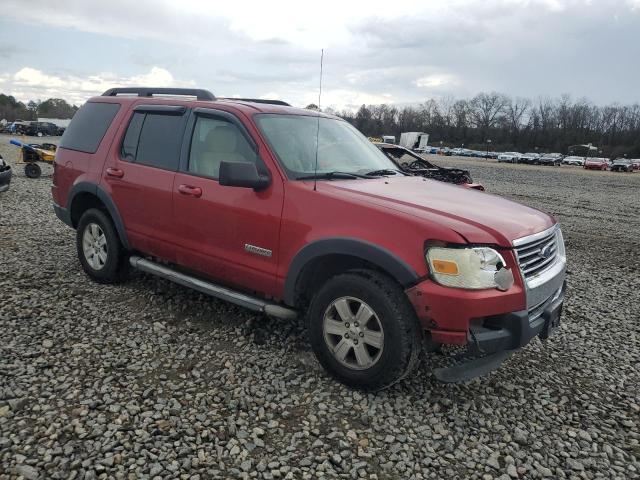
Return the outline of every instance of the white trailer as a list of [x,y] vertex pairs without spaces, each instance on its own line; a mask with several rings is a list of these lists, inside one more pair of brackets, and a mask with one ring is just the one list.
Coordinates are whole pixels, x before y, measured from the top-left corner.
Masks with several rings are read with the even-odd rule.
[[383,143],[387,143],[394,144],[396,143],[396,139],[395,136],[391,135],[383,135],[382,138]]
[[422,132],[406,132],[401,134],[399,144],[400,145],[410,150],[423,151],[425,150],[428,144],[429,134]]

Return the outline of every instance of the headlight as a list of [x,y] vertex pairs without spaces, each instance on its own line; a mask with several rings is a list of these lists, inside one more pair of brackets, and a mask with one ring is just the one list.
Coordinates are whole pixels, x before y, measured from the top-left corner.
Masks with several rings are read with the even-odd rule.
[[485,289],[496,288],[503,291],[509,289],[514,283],[513,275],[510,269],[506,269],[506,263],[500,253],[490,247],[454,248],[432,247],[427,250],[426,257],[433,279],[442,285],[450,287],[469,289]]

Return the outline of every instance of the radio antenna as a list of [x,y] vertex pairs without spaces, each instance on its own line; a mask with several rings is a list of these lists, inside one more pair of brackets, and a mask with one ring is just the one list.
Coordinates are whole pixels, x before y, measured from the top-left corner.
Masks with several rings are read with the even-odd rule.
[[318,102],[317,122],[316,141],[315,163],[314,170],[314,191],[318,190],[317,189],[317,180],[318,160],[319,138],[320,119],[321,105],[322,84],[323,68],[323,55],[324,49],[321,50],[320,67],[319,89]]

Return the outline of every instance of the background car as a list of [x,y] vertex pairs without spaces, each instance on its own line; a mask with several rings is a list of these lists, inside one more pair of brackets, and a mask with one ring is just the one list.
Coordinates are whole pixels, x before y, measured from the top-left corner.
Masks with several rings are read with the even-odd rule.
[[640,159],[630,159],[630,160],[632,163],[634,170],[640,170]]
[[473,182],[472,178],[468,170],[453,168],[441,167],[434,164],[408,149],[394,144],[373,143],[378,148],[403,171],[410,174],[417,175],[436,180],[460,185],[465,187],[484,191],[484,186]]
[[499,154],[497,158],[498,162],[514,163],[518,163],[522,156],[523,155],[518,152],[504,152],[500,154]]
[[534,164],[541,155],[541,154],[533,152],[528,152],[522,155],[521,155],[519,159],[518,158],[518,163],[533,164]]
[[624,158],[619,158],[614,160],[610,168],[611,171],[629,172],[633,172],[634,168],[632,161]]
[[59,127],[53,123],[49,122],[38,122],[34,121],[29,123],[25,132],[27,135],[40,136],[56,136],[61,135]]
[[568,156],[564,158],[563,157],[562,163],[566,165],[569,165],[584,166],[585,161],[585,157],[575,156]]
[[562,161],[562,155],[558,153],[551,153],[545,154],[540,156],[535,162],[537,164],[544,165],[557,166],[561,165]]
[[589,158],[585,159],[584,168],[587,169],[596,170],[600,170],[604,171],[609,169],[610,163],[609,159],[605,158],[597,157]]

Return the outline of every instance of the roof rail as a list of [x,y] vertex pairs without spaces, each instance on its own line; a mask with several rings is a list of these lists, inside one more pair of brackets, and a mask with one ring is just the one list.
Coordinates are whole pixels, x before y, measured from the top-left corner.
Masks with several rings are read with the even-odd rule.
[[155,95],[171,95],[194,96],[199,100],[215,100],[216,98],[210,91],[203,89],[179,88],[171,88],[127,87],[125,88],[112,88],[104,92],[101,96],[116,96],[120,94],[136,94],[140,97],[151,97]]
[[244,98],[226,97],[220,97],[220,99],[235,101],[239,101],[255,103],[264,104],[269,104],[285,106],[291,106],[290,104],[281,100],[261,99]]

